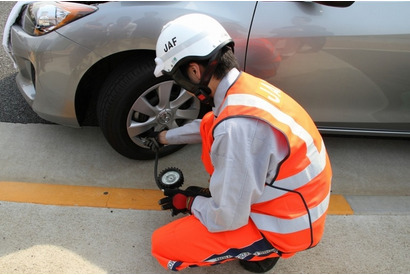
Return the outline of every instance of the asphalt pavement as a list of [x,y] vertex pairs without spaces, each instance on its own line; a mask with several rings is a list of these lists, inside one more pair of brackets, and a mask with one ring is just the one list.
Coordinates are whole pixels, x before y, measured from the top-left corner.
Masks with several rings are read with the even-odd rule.
[[[153,161],[134,161],[120,156],[109,146],[98,128],[94,127],[74,129],[56,125],[36,124],[0,123],[0,168],[0,273],[173,273],[162,268],[151,255],[150,236],[155,229],[175,219],[168,211],[123,209],[113,207],[61,206],[50,204],[12,202],[1,200],[5,196],[3,187],[14,182],[35,183],[54,185],[117,188],[126,188],[138,190],[156,190],[153,180]],[[353,215],[329,215],[323,240],[317,247],[300,253],[289,259],[279,261],[271,273],[410,273],[410,206],[408,198],[410,191],[409,178],[410,140],[351,137],[325,137],[334,172],[332,194],[340,194],[345,197],[354,211]],[[200,164],[200,147],[195,145],[186,147],[174,154],[160,160],[160,169],[170,166],[178,166],[184,173],[186,185],[206,185],[207,177]],[[181,273],[246,273],[236,261],[208,268],[191,268]]]

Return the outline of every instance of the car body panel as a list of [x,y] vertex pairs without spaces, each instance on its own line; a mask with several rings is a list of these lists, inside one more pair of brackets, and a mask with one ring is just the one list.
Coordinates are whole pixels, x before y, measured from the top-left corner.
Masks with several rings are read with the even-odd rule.
[[[99,59],[93,52],[75,43],[55,32],[53,32],[43,37],[34,37],[27,34],[19,27],[14,26],[11,31],[11,37],[13,48],[13,56],[15,61],[20,69],[16,77],[17,84],[23,95],[36,113],[41,117],[52,122],[64,125],[73,126],[78,126],[75,110],[74,101],[77,86],[82,74],[95,62]],[[75,57],[82,57],[78,59]]]
[[[253,44],[261,38],[271,43],[270,47],[281,57],[275,76],[252,69],[258,67],[262,61],[249,59],[245,69],[249,72],[264,78],[293,96],[300,104],[306,108],[318,125],[336,131],[340,128],[369,130],[376,129],[386,131],[408,131],[410,126],[410,78],[406,76],[410,70],[410,21],[406,18],[410,8],[410,3],[395,2],[387,5],[383,2],[356,2],[347,8],[336,8],[308,2],[301,2],[291,5],[285,3],[259,2],[256,10],[248,50],[248,56],[256,55],[261,50]],[[277,9],[286,11],[273,17],[272,12],[273,6]],[[265,24],[269,21],[270,25]]]
[[[185,1],[174,1],[164,2],[152,1],[148,2],[132,1],[125,1],[123,2],[113,2],[100,4],[97,12],[72,23],[58,30],[60,34],[93,51],[99,56],[104,57],[120,52],[135,49],[147,49],[155,51],[157,39],[164,24],[184,14],[193,13],[202,13],[210,15],[219,21],[230,33],[233,39],[247,39],[249,27],[251,23],[254,9],[256,2],[248,1],[237,2],[225,1],[214,1],[210,2],[198,1],[191,2]],[[115,13],[111,12],[115,9]]]
[[11,51],[19,69],[17,82],[21,91],[34,110],[44,119],[60,124],[78,127],[75,98],[80,81],[95,64],[118,53],[143,50],[155,51],[155,44],[163,24],[183,14],[195,12],[209,14],[220,22],[235,40],[235,53],[243,69],[272,83],[292,96],[310,113],[322,132],[375,133],[410,135],[410,82],[407,76],[410,69],[410,22],[409,18],[410,2],[357,2],[347,7],[333,7],[311,2],[253,2],[249,1],[229,2],[212,1],[176,2],[129,2],[99,3],[97,11],[45,35],[37,37],[27,35],[17,23],[11,27]]
[[[233,30],[233,26],[241,31],[241,39],[246,39],[247,34],[253,13],[255,2],[225,2],[221,1],[209,2],[154,2],[112,2],[100,4],[97,12],[73,22],[57,30],[38,37],[26,34],[19,25],[14,25],[11,29],[11,41],[13,57],[19,68],[17,82],[20,90],[33,109],[41,117],[54,123],[75,127],[79,126],[76,115],[75,100],[78,85],[85,73],[97,62],[111,55],[126,51],[146,49],[155,51],[157,37],[166,22],[186,13],[198,12],[211,14],[223,22],[228,29]],[[163,18],[147,24],[144,22],[147,16]],[[236,8],[230,13],[225,13],[232,5]]]

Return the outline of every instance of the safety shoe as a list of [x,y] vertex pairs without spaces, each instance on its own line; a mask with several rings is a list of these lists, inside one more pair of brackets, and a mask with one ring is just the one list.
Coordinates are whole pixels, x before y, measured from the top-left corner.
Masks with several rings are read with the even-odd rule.
[[256,273],[264,273],[272,269],[278,261],[279,257],[275,257],[277,258],[269,258],[259,261],[252,261],[240,260],[240,265],[245,269],[251,272]]

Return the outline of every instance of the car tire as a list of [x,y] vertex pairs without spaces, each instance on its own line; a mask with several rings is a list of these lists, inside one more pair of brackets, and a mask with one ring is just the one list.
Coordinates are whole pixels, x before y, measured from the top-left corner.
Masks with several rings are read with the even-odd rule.
[[[155,158],[155,154],[144,144],[142,138],[152,133],[177,127],[199,117],[201,112],[201,105],[198,99],[194,97],[178,86],[168,77],[156,78],[153,73],[155,65],[153,57],[146,56],[124,62],[107,78],[102,87],[97,104],[97,115],[100,127],[109,144],[119,153],[127,158],[142,160]],[[160,148],[159,157],[170,154],[182,148],[184,145],[170,145]]]

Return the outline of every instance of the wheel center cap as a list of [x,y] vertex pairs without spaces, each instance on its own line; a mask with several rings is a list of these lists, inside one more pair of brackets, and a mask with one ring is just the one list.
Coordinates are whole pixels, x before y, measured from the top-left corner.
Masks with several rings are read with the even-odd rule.
[[172,120],[173,116],[171,110],[167,109],[162,111],[157,115],[157,119],[158,123],[163,124],[163,125],[167,124]]

